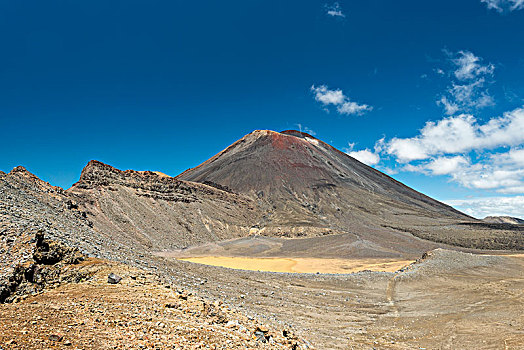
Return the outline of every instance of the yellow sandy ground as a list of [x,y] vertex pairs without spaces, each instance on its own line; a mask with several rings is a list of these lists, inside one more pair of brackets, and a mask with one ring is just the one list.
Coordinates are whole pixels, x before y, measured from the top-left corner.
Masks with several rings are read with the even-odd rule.
[[501,256],[509,257],[522,258],[520,259],[524,258],[524,254],[520,253],[515,253],[517,254],[497,254]]
[[191,258],[180,258],[180,260],[209,265],[238,269],[258,271],[283,272],[306,273],[333,273],[337,274],[358,272],[364,270],[393,272],[413,262],[409,260],[369,259],[331,259],[309,258],[255,258],[233,257],[195,257]]

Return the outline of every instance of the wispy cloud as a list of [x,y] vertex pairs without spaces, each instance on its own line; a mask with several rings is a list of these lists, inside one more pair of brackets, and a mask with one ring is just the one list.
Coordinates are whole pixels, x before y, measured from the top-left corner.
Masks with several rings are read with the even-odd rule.
[[312,136],[315,136],[316,134],[317,133],[313,130],[299,123],[295,125],[298,127],[298,128],[300,132],[304,132]]
[[333,17],[337,17],[344,18],[346,17],[344,13],[342,11],[340,4],[337,2],[334,3],[330,5],[326,4],[325,3],[326,14]]
[[464,81],[475,79],[482,76],[493,74],[494,68],[493,64],[483,65],[481,63],[482,59],[476,56],[472,53],[468,51],[459,51],[455,58],[450,58],[456,67],[454,74],[457,79]]
[[460,51],[455,54],[446,51],[451,68],[448,74],[440,68],[437,69],[438,74],[451,77],[451,81],[445,93],[437,100],[437,104],[441,105],[447,115],[453,115],[459,112],[470,112],[494,105],[495,103],[493,98],[489,93],[486,87],[494,73],[495,67],[492,63],[483,64],[481,58],[468,51]]
[[325,108],[325,110],[329,112],[328,108],[330,105],[334,106],[339,114],[350,115],[361,115],[372,110],[374,108],[366,104],[361,104],[351,101],[340,89],[332,90],[325,85],[316,86],[314,85],[310,88],[313,93],[316,101],[320,102]]
[[487,8],[495,10],[500,13],[507,11],[511,11],[523,9],[524,7],[524,0],[481,0],[481,2],[486,4]]

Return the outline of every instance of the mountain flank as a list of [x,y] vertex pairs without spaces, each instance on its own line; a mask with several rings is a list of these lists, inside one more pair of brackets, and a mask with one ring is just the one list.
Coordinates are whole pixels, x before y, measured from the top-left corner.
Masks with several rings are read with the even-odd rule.
[[203,183],[215,183],[256,199],[265,213],[263,220],[256,225],[263,231],[276,234],[279,230],[291,235],[299,235],[303,232],[315,231],[321,234],[347,232],[363,226],[390,226],[434,223],[438,221],[443,222],[472,221],[472,218],[442,203],[432,199],[408,187],[308,134],[291,130],[280,133],[266,130],[258,130],[247,135],[204,163],[179,175],[177,179]]

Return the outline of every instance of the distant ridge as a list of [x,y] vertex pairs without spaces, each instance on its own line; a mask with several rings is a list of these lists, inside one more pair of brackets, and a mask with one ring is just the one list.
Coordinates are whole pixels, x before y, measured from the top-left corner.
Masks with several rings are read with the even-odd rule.
[[483,219],[484,222],[492,223],[511,224],[524,224],[524,220],[523,220],[519,218],[508,216],[488,216]]

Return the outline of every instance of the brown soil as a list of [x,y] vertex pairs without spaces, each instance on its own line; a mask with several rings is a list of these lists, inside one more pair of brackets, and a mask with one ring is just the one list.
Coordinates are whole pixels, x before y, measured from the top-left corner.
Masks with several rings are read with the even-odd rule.
[[[170,284],[163,284],[156,275],[122,265],[91,259],[71,268],[90,271],[92,278],[82,283],[66,283],[33,296],[24,296],[20,302],[0,305],[0,348],[5,349],[166,349],[257,349],[287,349],[296,344],[290,329],[272,329],[231,310],[220,302],[208,301],[181,290]],[[261,329],[266,337],[272,336],[271,342],[263,343],[255,336],[256,329]],[[117,284],[108,284],[108,273],[115,273],[124,278]]]

